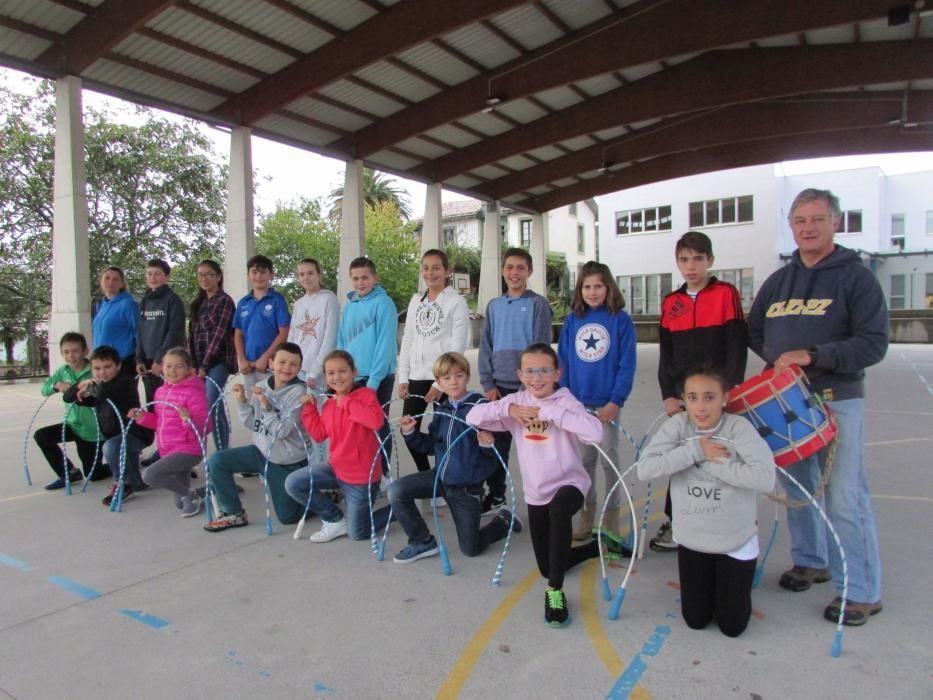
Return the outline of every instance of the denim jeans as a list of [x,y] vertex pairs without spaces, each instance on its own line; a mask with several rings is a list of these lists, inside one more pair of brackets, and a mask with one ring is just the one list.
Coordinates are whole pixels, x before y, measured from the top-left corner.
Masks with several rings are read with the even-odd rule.
[[[585,497],[584,507],[588,510],[595,508],[597,503],[596,492],[596,468],[598,463],[602,463],[607,494],[617,482],[618,477],[614,470],[599,453],[595,446],[581,443],[580,448],[582,464],[591,479],[591,485]],[[621,434],[618,429],[610,424],[604,424],[603,439],[598,445],[621,472],[623,467],[619,463],[619,446]],[[622,487],[618,486],[613,492],[607,505],[608,509],[616,509],[620,507],[622,496]],[[597,410],[602,406],[588,406],[585,408]]]
[[214,427],[213,432],[214,445],[216,450],[226,449],[229,445],[230,427],[227,416],[225,401],[217,401],[223,390],[230,374],[229,369],[224,362],[219,362],[209,368],[205,382],[208,406],[213,408],[212,415]]
[[[463,487],[448,486],[439,481],[437,496],[445,498],[457,532],[460,551],[468,557],[479,555],[492,543],[505,537],[510,524],[504,518],[494,517],[481,529],[480,522],[484,489],[482,484]],[[420,544],[427,541],[431,533],[415,504],[416,499],[432,498],[436,471],[432,470],[410,474],[391,483],[388,488],[388,495],[394,514],[405,531],[410,544]]]
[[[234,473],[244,473],[259,474],[265,472],[266,456],[254,445],[249,445],[215,452],[206,462],[206,469],[211,481],[211,486],[217,500],[219,510],[223,513],[233,514],[240,513],[243,509],[234,480]],[[270,499],[278,519],[283,524],[291,524],[299,521],[303,513],[303,506],[298,506],[285,492],[286,477],[296,470],[306,466],[306,462],[302,461],[294,464],[285,465],[269,462],[266,476]]]
[[[828,402],[837,419],[837,444],[831,478],[827,486],[822,504],[839,537],[847,560],[849,581],[848,599],[857,602],[869,603],[881,600],[882,575],[876,524],[871,503],[867,473],[864,462],[863,398]],[[795,565],[817,568],[830,567],[837,592],[842,594],[842,561],[826,525],[812,506],[788,509],[787,516],[791,540],[791,557]],[[825,464],[828,448],[789,467],[787,471],[812,493],[819,482],[821,465]],[[787,494],[792,499],[804,498],[799,490],[787,482]]]
[[393,399],[393,391],[395,379],[395,373],[386,376],[380,383],[376,390],[377,398],[386,415],[386,419],[382,426],[378,431],[378,439],[383,444],[385,451],[382,455],[384,460],[383,469],[383,473],[387,475],[390,469],[393,443],[392,432],[388,420],[388,414],[391,407],[390,401]]
[[[371,532],[370,507],[378,492],[379,483],[357,485],[345,483],[337,478],[330,464],[322,463],[300,469],[290,474],[285,481],[285,491],[303,510],[309,499],[309,490],[312,486],[311,476],[313,475],[313,489],[310,494],[310,510],[320,516],[324,522],[337,522],[344,517],[343,511],[326,495],[321,491],[341,489],[346,507],[347,530],[351,538],[355,540],[369,539]],[[385,507],[373,512],[373,521],[377,532],[382,530],[388,521],[389,508]]]
[[[132,432],[126,432],[126,441],[124,483],[137,490],[145,487],[141,477],[139,466],[139,457],[146,444]],[[110,467],[114,480],[118,480],[120,475],[120,453],[124,435],[117,435],[103,442],[102,450],[104,458]]]

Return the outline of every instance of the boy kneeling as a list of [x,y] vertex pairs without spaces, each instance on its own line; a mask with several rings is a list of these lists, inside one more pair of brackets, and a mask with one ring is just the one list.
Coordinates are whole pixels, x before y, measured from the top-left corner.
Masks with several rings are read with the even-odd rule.
[[[522,524],[509,510],[501,509],[485,526],[480,527],[484,491],[483,485],[501,466],[492,448],[494,439],[491,433],[480,431],[475,439],[471,434],[458,439],[463,432],[473,430],[463,420],[471,408],[479,401],[486,401],[481,394],[468,391],[470,368],[467,359],[459,353],[448,352],[440,356],[433,365],[433,374],[447,398],[437,405],[427,434],[415,430],[416,420],[410,416],[403,416],[401,423],[402,434],[411,452],[435,456],[436,469],[442,470],[436,495],[445,499],[456,527],[461,553],[470,557],[480,554],[491,544],[507,536],[511,521],[514,532],[521,532]],[[413,473],[393,482],[388,488],[388,495],[395,515],[408,536],[410,543],[393,558],[396,563],[409,563],[438,553],[437,543],[415,505],[417,499],[431,498],[434,492],[436,470]]]

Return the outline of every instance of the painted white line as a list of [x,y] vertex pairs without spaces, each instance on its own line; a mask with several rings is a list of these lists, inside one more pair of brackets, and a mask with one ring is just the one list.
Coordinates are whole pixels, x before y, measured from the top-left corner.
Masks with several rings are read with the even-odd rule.
[[910,438],[881,441],[869,442],[863,443],[867,447],[880,446],[896,444],[903,444],[919,442],[933,441],[933,437],[923,437],[919,438]]

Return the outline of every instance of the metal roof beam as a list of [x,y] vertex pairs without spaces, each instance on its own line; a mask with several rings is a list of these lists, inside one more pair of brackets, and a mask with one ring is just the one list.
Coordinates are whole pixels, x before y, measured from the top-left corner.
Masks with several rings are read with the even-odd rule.
[[351,141],[341,145],[361,158],[419,133],[483,109],[487,98],[495,97],[502,101],[514,100],[552,88],[621,69],[687,53],[703,51],[766,37],[888,16],[891,0],[829,0],[815,4],[809,0],[756,0],[740,3],[729,0],[707,0],[700,4],[692,0],[654,1],[630,6],[536,50],[514,61],[497,67],[363,130]]
[[732,144],[665,156],[648,161],[539,196],[515,202],[515,206],[520,206],[543,212],[599,195],[675,178],[735,168],[793,160],[846,155],[924,151],[933,150],[933,133],[901,129],[898,125],[836,132],[786,136],[752,143]]
[[[839,130],[882,125],[899,117],[903,98],[903,92],[854,92],[815,95],[772,102],[746,103],[670,119],[624,136],[609,143],[598,144],[494,180],[479,189],[491,198],[498,199],[579,174],[634,161],[703,148],[764,139],[776,136]],[[918,91],[911,94],[911,118],[915,121],[933,121],[933,92]]]
[[472,0],[468,2],[450,2],[446,0],[404,0],[385,12],[365,21],[345,34],[336,38],[319,49],[298,59],[273,75],[220,106],[215,112],[219,116],[234,119],[245,124],[252,124],[306,94],[344,77],[353,72],[422,42],[524,3],[529,0]]
[[121,41],[178,0],[107,0],[95,8],[72,28],[64,35],[59,43],[47,49],[36,61],[40,64],[54,69],[65,75],[79,75],[100,58],[104,56]]
[[439,182],[498,160],[578,136],[633,123],[740,103],[863,85],[880,84],[933,77],[933,39],[822,46],[716,50],[654,74],[530,123],[442,157],[422,166],[415,172]]

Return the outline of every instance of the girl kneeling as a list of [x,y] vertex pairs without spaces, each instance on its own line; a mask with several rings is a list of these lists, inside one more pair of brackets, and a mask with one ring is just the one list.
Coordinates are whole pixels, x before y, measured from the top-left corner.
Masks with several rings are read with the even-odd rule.
[[[308,502],[310,489],[310,510],[319,515],[322,521],[321,529],[310,536],[312,542],[323,543],[347,535],[356,540],[366,539],[370,533],[369,507],[377,494],[382,472],[379,444],[375,431],[383,426],[385,417],[374,390],[355,386],[356,368],[352,356],[344,350],[333,350],[324,359],[323,366],[326,383],[335,394],[323,404],[319,414],[314,396],[306,394],[301,420],[312,440],[319,443],[329,438],[329,462],[302,468],[289,475],[285,482],[285,489],[291,498],[303,505]],[[386,506],[373,514],[375,529],[379,532],[387,523],[389,510]],[[342,492],[347,509],[346,518],[339,507],[323,491],[338,490]]]
[[689,627],[702,630],[714,617],[723,634],[734,638],[745,630],[751,613],[751,590],[759,549],[757,526],[757,494],[771,492],[775,481],[775,467],[771,450],[748,420],[740,416],[722,413],[727,399],[728,383],[719,371],[702,369],[686,373],[683,397],[687,411],[673,415],[652,439],[637,467],[638,478],[645,480],[670,476],[673,510],[673,538],[677,542],[683,618]]

